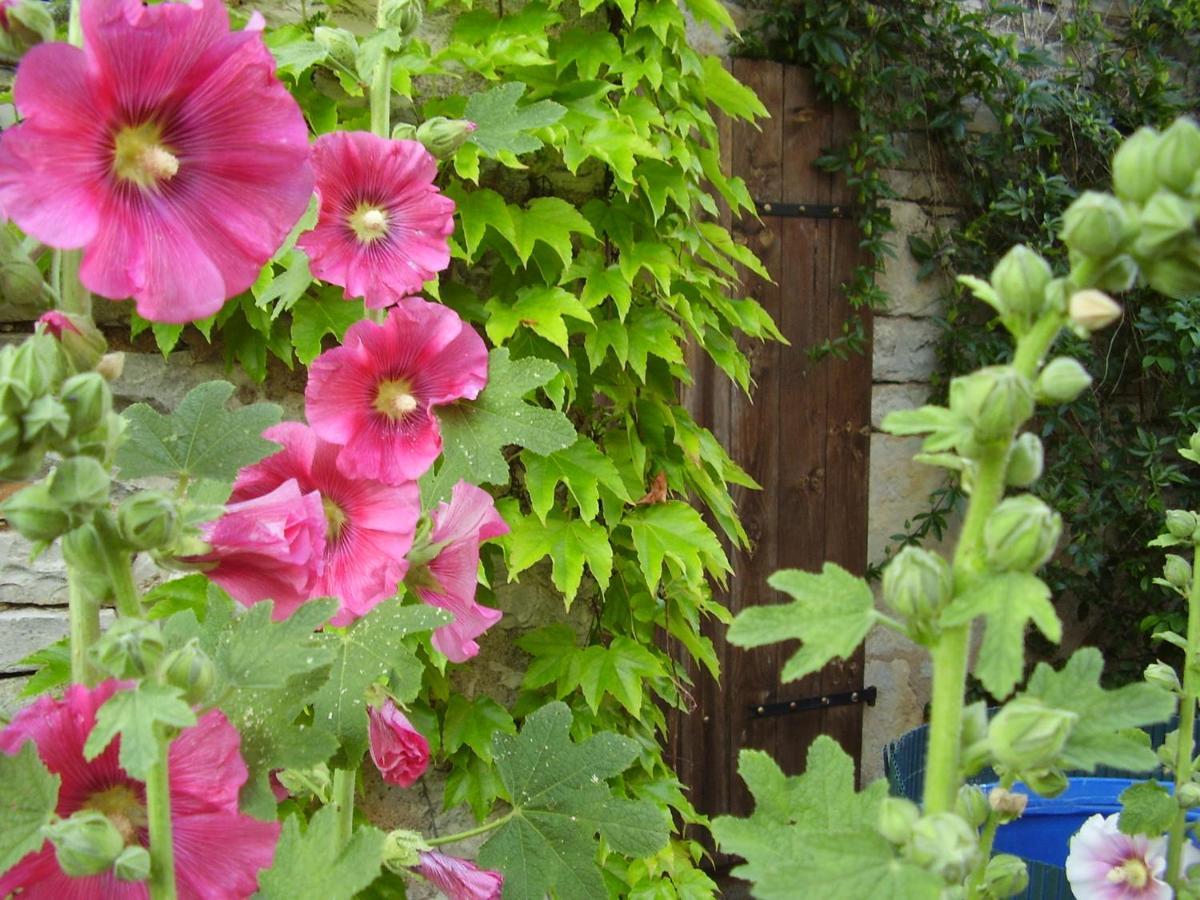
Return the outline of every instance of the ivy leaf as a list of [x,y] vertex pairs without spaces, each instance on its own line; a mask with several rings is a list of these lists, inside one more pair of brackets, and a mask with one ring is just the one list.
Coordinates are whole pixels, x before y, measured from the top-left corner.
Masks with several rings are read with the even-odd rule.
[[718,33],[724,30],[731,32],[733,37],[739,37],[739,32],[728,10],[720,0],[686,0],[687,6],[698,21],[709,23]]
[[613,558],[608,531],[599,523],[556,514],[549,516],[545,524],[540,524],[532,517],[523,517],[507,508],[503,510],[512,530],[500,539],[505,550],[509,580],[514,580],[517,575],[548,554],[552,560],[551,576],[554,586],[562,592],[568,609],[578,593],[586,563],[601,590],[606,592],[611,577]]
[[1132,784],[1120,794],[1119,801],[1122,807],[1119,819],[1119,829],[1123,834],[1141,834],[1158,837],[1170,829],[1179,811],[1179,805],[1171,794],[1156,780]]
[[643,681],[666,676],[660,660],[645,647],[627,637],[617,635],[607,647],[591,645],[570,655],[569,679],[579,686],[587,703],[594,713],[598,713],[600,702],[605,695],[611,695],[633,716],[641,718],[643,703]]
[[1075,712],[1078,716],[1064,747],[1061,762],[1063,768],[1091,771],[1101,765],[1136,771],[1153,769],[1157,764],[1156,754],[1150,748],[1144,732],[1138,730],[1143,726],[1166,721],[1175,710],[1175,698],[1167,691],[1145,682],[1135,682],[1113,690],[1105,690],[1099,685],[1104,661],[1099,649],[1088,647],[1076,651],[1059,672],[1045,663],[1038,663],[1022,695],[1040,699],[1048,706]]
[[639,562],[651,594],[657,590],[665,563],[669,570],[692,585],[702,583],[705,570],[715,579],[722,579],[731,569],[719,541],[694,508],[679,500],[645,506],[631,512],[622,522],[629,527]]
[[769,755],[758,750],[742,750],[739,756],[739,772],[755,799],[755,810],[748,819],[720,816],[712,822],[712,833],[723,850],[746,860],[732,874],[752,882],[754,896],[766,900],[792,900],[797,897],[819,897],[841,900],[892,898],[896,900],[937,900],[944,886],[940,878],[904,859],[875,829],[880,804],[887,795],[886,782],[877,780],[860,793],[855,793],[854,763],[833,738],[821,735],[810,745],[804,775],[787,777]]
[[1043,581],[1030,573],[1007,572],[987,575],[984,580],[956,598],[942,614],[941,623],[951,627],[968,623],[980,616],[986,617],[986,628],[974,672],[988,692],[1001,701],[1009,695],[1024,673],[1025,625],[1031,620],[1046,638],[1055,644],[1061,640],[1061,624],[1050,598],[1050,590]]
[[548,99],[518,107],[518,102],[526,91],[526,85],[518,81],[509,81],[482,93],[473,94],[467,101],[464,117],[477,125],[468,139],[486,153],[493,155],[508,153],[516,155],[541,149],[543,141],[529,132],[554,124],[565,114],[566,108]]
[[174,412],[165,417],[145,403],[134,404],[123,413],[128,423],[127,440],[116,455],[122,478],[130,479],[154,476],[205,478],[221,481],[232,481],[242,467],[254,463],[278,449],[276,445],[262,438],[262,431],[280,421],[281,409],[273,403],[257,403],[230,411],[225,406],[234,391],[234,385],[223,381],[212,381],[198,386],[189,392]]
[[578,506],[581,518],[587,522],[595,521],[599,511],[599,489],[601,485],[621,500],[629,503],[631,499],[615,465],[609,457],[602,453],[590,439],[582,436],[569,447],[545,456],[528,451],[521,455],[526,471],[526,484],[533,511],[544,524],[553,505],[556,488],[559,483],[565,485]]
[[512,819],[498,829],[478,853],[480,866],[501,870],[505,874],[504,897],[508,900],[541,900],[552,891],[559,900],[590,900],[607,895],[604,879],[594,859],[598,850],[597,833],[617,852],[635,857],[650,856],[666,845],[669,827],[663,812],[653,802],[615,797],[606,780],[620,774],[637,759],[639,747],[632,739],[603,731],[578,744],[570,739],[571,712],[563,702],[552,702],[528,716],[518,736],[498,734],[493,739],[494,762],[512,806]]
[[738,614],[728,629],[727,638],[734,645],[750,648],[799,638],[804,645],[785,663],[780,680],[788,682],[818,671],[834,658],[849,658],[864,639],[876,620],[873,595],[867,582],[833,563],[826,562],[820,575],[791,568],[776,572],[768,580],[770,586],[793,597],[795,602],[780,605],[751,607]]
[[490,697],[481,696],[471,700],[455,692],[448,702],[442,726],[442,749],[447,753],[453,753],[463,746],[467,746],[485,763],[492,763],[492,737],[496,734],[515,734],[516,727],[511,715],[507,710]]
[[683,338],[682,328],[669,316],[657,308],[643,310],[630,317],[626,325],[628,336],[628,353],[629,363],[640,379],[646,380],[648,356],[652,354],[670,363],[683,364],[684,358],[680,343]]
[[516,250],[516,232],[512,211],[502,196],[490,189],[463,190],[455,185],[445,191],[456,202],[456,215],[459,221],[469,259],[473,258],[488,228],[502,236]]
[[514,246],[523,266],[527,264],[536,244],[540,242],[546,244],[560,259],[564,268],[570,264],[573,254],[571,234],[581,234],[594,238],[595,234],[591,223],[574,207],[557,197],[542,197],[531,200],[525,210],[511,209],[514,214],[515,237]]
[[402,642],[410,634],[429,631],[452,620],[448,613],[429,606],[403,606],[395,598],[379,605],[346,629],[328,630],[320,636],[321,644],[333,653],[333,663],[329,679],[314,701],[314,721],[318,727],[334,734],[353,760],[359,759],[367,746],[368,724],[366,702],[367,688],[384,675],[394,676],[393,689],[401,703],[411,700],[419,690],[422,667],[413,649]]
[[173,686],[145,681],[128,690],[117,690],[97,711],[95,724],[84,745],[85,759],[92,760],[105,750],[116,736],[121,736],[119,755],[120,765],[133,777],[144,780],[158,757],[160,728],[186,728],[196,723],[196,715],[184,700],[181,690]]
[[54,819],[61,781],[60,777],[49,772],[41,760],[33,740],[28,740],[15,755],[0,753],[0,872],[5,872],[27,854],[39,849],[45,840],[40,829]]
[[499,347],[489,353],[488,384],[476,399],[439,407],[438,414],[443,440],[443,459],[435,475],[427,475],[422,484],[422,494],[427,503],[446,498],[459,480],[466,480],[474,484],[501,484],[509,481],[509,465],[502,451],[508,445],[518,445],[542,454],[551,453],[575,443],[576,433],[574,426],[562,413],[527,402],[525,396],[550,381],[560,370],[552,363],[534,356],[512,361],[507,348]]
[[703,71],[702,80],[706,99],[731,117],[749,120],[767,117],[769,113],[753,91],[739,82],[731,73],[724,68],[720,59],[714,56],[705,56],[702,63]]
[[349,900],[368,887],[379,875],[384,839],[384,833],[369,825],[357,827],[346,846],[342,846],[338,838],[337,810],[332,806],[324,806],[312,817],[303,833],[300,825],[302,815],[291,815],[284,824],[272,866],[259,874],[258,900],[294,900],[298,897],[320,897],[324,900]]
[[272,318],[276,318],[283,312],[293,307],[313,282],[308,257],[297,250],[289,250],[281,257],[282,271],[276,272],[273,264],[265,265],[250,290],[259,308],[268,309]]
[[573,28],[560,36],[553,55],[556,66],[556,74],[561,75],[566,68],[574,63],[580,80],[586,81],[594,79],[602,66],[611,66],[621,59],[621,47],[615,36],[607,31],[595,31],[583,28]]
[[363,317],[363,304],[360,300],[348,301],[343,299],[303,297],[292,309],[291,337],[299,361],[307,366],[321,353],[323,336],[331,333],[337,341],[341,340],[349,326]]
[[593,321],[591,315],[575,295],[559,287],[542,285],[523,288],[517,293],[515,302],[510,304],[495,297],[485,305],[487,335],[494,344],[500,344],[512,336],[518,328],[523,326],[540,335],[567,353],[569,333],[564,316],[588,323]]

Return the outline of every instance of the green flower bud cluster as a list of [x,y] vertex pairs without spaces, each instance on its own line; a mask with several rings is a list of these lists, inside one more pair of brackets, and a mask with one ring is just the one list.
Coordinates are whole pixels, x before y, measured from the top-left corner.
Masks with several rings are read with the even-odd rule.
[[1171,537],[1181,542],[1200,543],[1200,517],[1191,511],[1175,509],[1167,511],[1165,521],[1167,531]]
[[476,129],[476,125],[471,121],[463,119],[453,119],[437,116],[424,121],[415,131],[415,139],[422,143],[432,156],[439,159],[446,159],[452,156]]
[[1061,753],[1078,719],[1077,713],[1047,706],[1036,698],[1018,697],[1007,704],[991,720],[988,733],[991,752],[998,767],[1019,777],[1037,793],[1052,796],[1066,788],[1066,780],[1059,767]]
[[[981,443],[991,443],[1009,440],[1014,432],[1033,415],[1034,397],[1032,385],[1011,366],[992,366],[952,379],[949,392],[949,408],[972,425],[974,441]],[[971,447],[960,447],[961,452],[969,456]]]
[[145,551],[171,548],[182,535],[182,521],[177,501],[168,494],[158,491],[147,490],[135,493],[124,499],[118,507],[116,519],[118,535],[133,550]]
[[913,823],[909,837],[902,851],[912,862],[934,873],[950,884],[961,884],[979,862],[980,850],[977,830],[956,813],[946,812],[927,815]]
[[424,6],[422,0],[386,0],[382,10],[385,27],[397,29],[401,37],[408,37],[414,34],[422,23],[424,14]]
[[1016,336],[1023,335],[1053,302],[1053,274],[1048,262],[1036,252],[1024,245],[1015,245],[993,268],[989,281],[993,294],[988,300],[996,308],[1005,327]]
[[1143,677],[1146,682],[1177,694],[1182,690],[1180,680],[1174,668],[1160,661],[1157,661],[1148,665],[1144,671]]
[[109,871],[126,847],[125,838],[109,818],[98,810],[81,810],[68,818],[59,820],[44,827],[43,834],[54,846],[57,862],[63,872],[72,877],[86,877],[100,874]]
[[117,620],[91,649],[92,658],[99,668],[115,678],[151,678],[180,689],[186,702],[193,705],[201,703],[210,695],[216,678],[215,664],[194,637],[169,653],[166,639],[158,623],[126,617]]
[[1062,520],[1060,515],[1052,510],[1041,499],[1029,494],[1023,494],[1007,498],[997,505],[984,524],[984,545],[987,564],[994,571],[1013,571],[1032,572],[1041,567],[1053,555],[1062,531]]
[[1025,861],[1011,854],[1000,854],[989,860],[984,873],[984,888],[987,896],[993,898],[1006,898],[1022,893],[1028,887],[1029,879],[1028,871]]
[[92,457],[74,456],[65,460],[45,479],[31,485],[12,495],[0,508],[9,525],[32,542],[49,542],[89,521],[97,511],[107,504],[111,482],[108,471]]
[[953,574],[947,561],[937,554],[914,546],[909,546],[902,549],[883,572],[882,591],[884,602],[903,618],[913,639],[919,643],[929,643],[938,633],[937,620],[940,613],[949,603],[953,595]]

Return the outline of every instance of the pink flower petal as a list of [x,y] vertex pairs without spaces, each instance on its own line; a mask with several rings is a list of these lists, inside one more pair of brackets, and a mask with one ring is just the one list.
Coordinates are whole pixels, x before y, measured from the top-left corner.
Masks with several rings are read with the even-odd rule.
[[501,873],[478,868],[473,862],[435,852],[421,852],[417,871],[451,900],[500,900],[504,879]]
[[428,742],[399,709],[391,698],[387,698],[381,707],[368,707],[370,754],[385,782],[403,787],[410,787],[428,768],[430,749]]

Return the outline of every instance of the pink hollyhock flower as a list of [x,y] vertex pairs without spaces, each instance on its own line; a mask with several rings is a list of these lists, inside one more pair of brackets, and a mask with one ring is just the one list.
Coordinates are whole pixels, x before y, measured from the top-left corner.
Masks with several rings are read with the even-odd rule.
[[[1098,814],[1090,817],[1071,839],[1066,865],[1067,877],[1075,896],[1081,900],[1170,900],[1174,892],[1163,879],[1167,858],[1167,837],[1151,838],[1144,835],[1125,835],[1118,828],[1118,813],[1105,817]],[[1183,871],[1200,861],[1200,851],[1188,841],[1184,848]]]
[[[183,731],[171,745],[169,760],[171,810],[178,893],[183,900],[250,896],[256,889],[259,870],[271,865],[281,825],[260,821],[239,813],[238,794],[248,774],[240,753],[240,736],[219,710],[204,713],[196,725]],[[13,756],[28,741],[33,741],[45,766],[62,779],[56,813],[64,818],[84,808],[103,812],[131,844],[148,845],[144,784],[131,778],[118,764],[119,738],[91,762],[83,758],[83,746],[95,722],[96,711],[121,685],[111,680],[93,688],[72,684],[61,701],[45,695],[19,713],[0,734],[0,752]],[[16,891],[29,900],[60,900],[64,898],[108,898],[112,900],[141,900],[149,895],[145,884],[120,881],[112,873],[72,879],[59,869],[52,844],[47,842],[0,876],[0,897]]]
[[302,491],[296,479],[291,477],[270,492],[228,505],[220,518],[203,526],[204,539],[212,546],[211,552],[188,561],[216,563],[206,574],[238,601],[248,605],[267,598],[274,600],[273,617],[278,620],[289,616],[312,596],[324,564],[327,523],[321,495],[314,490]]
[[43,326],[44,331],[60,341],[64,333],[79,334],[80,330],[70,316],[55,310],[44,312],[37,320],[37,324]]
[[317,138],[312,151],[320,209],[316,228],[299,236],[298,245],[309,257],[313,276],[343,287],[346,297],[364,297],[367,308],[384,308],[421,289],[422,285],[450,264],[448,237],[453,231],[454,202],[440,193],[433,183],[438,164],[418,141],[388,140],[367,132],[333,132]]
[[308,597],[337,596],[342,606],[332,622],[337,625],[348,624],[394,594],[408,567],[404,558],[411,546],[420,509],[419,492],[414,482],[388,486],[372,479],[350,479],[340,472],[336,463],[339,448],[321,440],[302,423],[286,422],[266,430],[262,436],[283,445],[283,450],[240,471],[230,500],[237,503],[268,495],[286,482],[294,478],[303,494],[318,492],[323,513],[325,535],[323,555],[317,568],[318,576],[309,589]]
[[403,787],[410,787],[427,770],[430,753],[428,741],[412,724],[391,698],[387,698],[381,707],[368,707],[370,754],[385,782]]
[[436,852],[420,852],[417,871],[451,900],[497,900],[501,897],[504,878],[501,873],[489,870],[482,870],[470,861]]
[[306,393],[306,411],[313,429],[320,438],[342,447],[337,460],[339,469],[348,476],[398,484],[421,476],[441,453],[442,439],[434,407],[462,398],[475,399],[487,381],[487,351],[481,337],[449,308],[409,297],[390,311],[384,324],[361,320],[347,331],[342,345],[325,352],[311,364]]
[[437,629],[432,638],[433,645],[453,662],[463,662],[479,653],[479,645],[473,640],[502,618],[502,612],[475,603],[481,542],[507,533],[510,529],[495,509],[492,498],[485,490],[461,481],[454,487],[449,505],[442,502],[433,513],[429,543],[437,549],[437,555],[425,565],[410,569],[408,581],[422,602],[450,611],[454,616],[454,621]]
[[306,125],[300,109],[274,74],[275,65],[259,34],[263,21],[257,16],[246,31],[232,34],[222,0],[146,5],[136,0],[86,0],[81,9],[85,48],[59,43],[39,44],[22,59],[13,96],[23,121],[0,138],[0,211],[41,242],[60,248],[85,248],[80,279],[93,292],[114,299],[135,298],[139,314],[156,322],[184,322],[214,314],[226,299],[248,288],[304,211],[312,192]]

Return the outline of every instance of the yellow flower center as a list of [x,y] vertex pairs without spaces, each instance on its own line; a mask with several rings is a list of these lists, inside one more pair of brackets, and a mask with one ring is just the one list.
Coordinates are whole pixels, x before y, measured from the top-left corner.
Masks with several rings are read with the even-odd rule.
[[412,388],[406,380],[391,380],[382,382],[379,386],[373,408],[393,421],[398,421],[417,409],[418,402],[411,392]]
[[337,539],[348,520],[346,513],[331,499],[323,496],[322,503],[327,525],[327,538],[331,540]]
[[83,805],[84,809],[96,810],[106,816],[123,837],[127,845],[138,844],[138,831],[148,828],[148,817],[144,806],[130,785],[118,785],[106,790],[91,795]]
[[369,243],[386,235],[388,230],[389,218],[386,212],[379,207],[367,204],[360,204],[349,217],[348,224],[361,243]]
[[143,189],[154,188],[161,182],[167,181],[176,175],[179,169],[179,161],[170,148],[161,142],[161,129],[153,123],[145,123],[141,125],[120,129],[114,138],[113,170],[121,180],[132,182]]
[[1142,889],[1149,883],[1151,876],[1148,868],[1144,860],[1135,857],[1125,861],[1121,866],[1111,869],[1106,876],[1108,881],[1115,884],[1123,883],[1135,889]]

